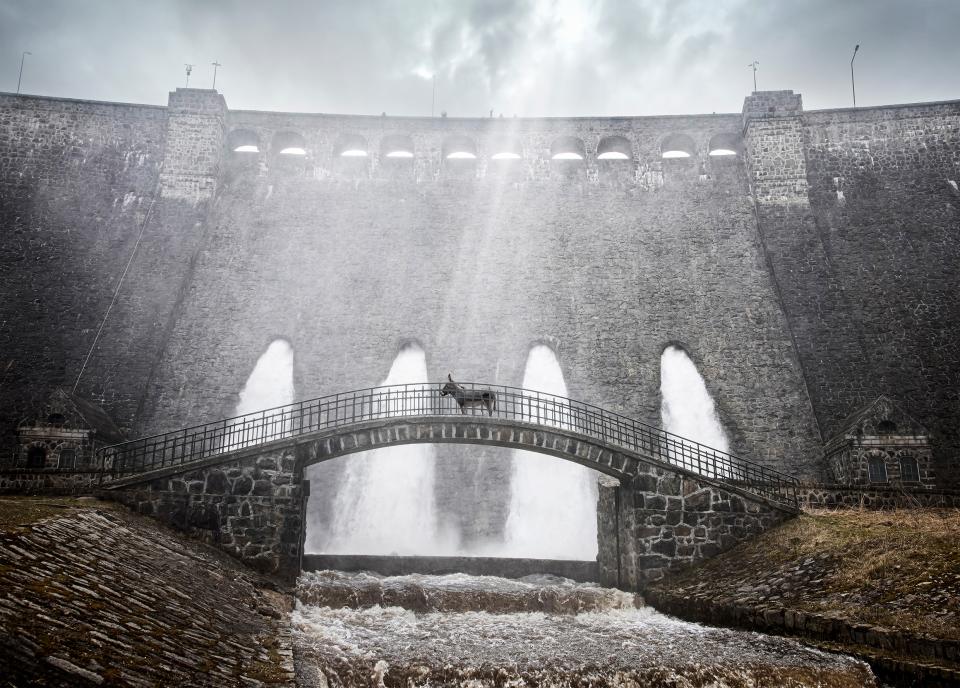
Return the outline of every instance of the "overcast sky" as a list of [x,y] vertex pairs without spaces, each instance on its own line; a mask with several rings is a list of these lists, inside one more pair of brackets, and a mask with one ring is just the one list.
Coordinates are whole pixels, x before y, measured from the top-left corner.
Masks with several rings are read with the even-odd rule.
[[451,116],[522,115],[634,115],[740,111],[743,97],[752,89],[750,62],[759,59],[758,88],[800,91],[807,109],[850,106],[851,98],[849,63],[854,44],[862,44],[855,63],[858,105],[960,99],[960,0],[423,0],[256,0],[0,0],[0,90],[16,91],[21,52],[28,49],[21,90],[26,93],[103,100],[166,104],[167,92],[184,84],[184,62],[196,63],[190,85],[210,88],[215,59],[223,64],[216,81],[230,108],[398,115],[430,115],[432,73],[436,74],[436,111],[446,110]]

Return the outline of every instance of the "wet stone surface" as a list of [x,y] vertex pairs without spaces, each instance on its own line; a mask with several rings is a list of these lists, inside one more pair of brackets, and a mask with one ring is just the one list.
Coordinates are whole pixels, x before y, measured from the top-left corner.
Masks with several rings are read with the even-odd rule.
[[7,525],[0,535],[0,675],[12,685],[79,686],[92,685],[125,686],[231,686],[292,685],[292,663],[284,595],[269,589],[270,582],[208,547],[183,540],[153,522],[118,510],[91,508],[60,509],[60,513],[21,525]]
[[[672,619],[647,608],[631,608],[621,593],[593,588],[593,600],[607,599],[608,607],[580,613],[551,613],[543,610],[503,613],[479,610],[417,612],[400,607],[367,606],[358,598],[343,600],[339,609],[299,603],[293,615],[295,650],[299,684],[318,686],[425,686],[429,685],[488,686],[769,686],[876,686],[869,668],[859,661],[810,649],[795,641],[751,633],[709,628]],[[443,607],[451,590],[485,590],[482,605],[498,593],[512,599],[519,593],[533,604],[537,586],[531,582],[460,576],[422,577],[415,584],[429,598],[440,599]],[[352,585],[343,573],[329,577],[330,600]],[[324,579],[316,575],[301,584],[301,598],[307,589],[318,600]],[[547,580],[541,589],[554,587],[586,590],[589,586]],[[410,581],[380,580],[383,589],[409,587]],[[369,576],[354,574],[354,587],[362,590],[369,585]],[[545,595],[545,608],[553,603],[550,594]]]

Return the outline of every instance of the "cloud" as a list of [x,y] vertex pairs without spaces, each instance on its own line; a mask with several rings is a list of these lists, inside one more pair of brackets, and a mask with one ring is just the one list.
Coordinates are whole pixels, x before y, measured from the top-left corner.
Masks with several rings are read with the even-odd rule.
[[849,105],[849,57],[854,43],[863,45],[857,59],[858,104],[956,98],[959,45],[953,34],[960,23],[960,4],[953,0],[807,0],[801,3],[757,3],[746,0],[605,0],[422,0],[350,2],[277,0],[273,2],[172,0],[148,4],[123,0],[0,0],[0,78],[10,91],[15,88],[21,50],[31,50],[24,71],[25,92],[96,99],[165,103],[167,91],[184,84],[183,62],[196,63],[190,85],[210,86],[213,59],[224,63],[216,81],[231,107],[310,111],[405,114],[429,114],[432,84],[414,74],[418,68],[437,72],[438,107],[453,115],[482,116],[491,108],[509,115],[665,114],[738,110],[752,85],[748,62],[760,60],[759,88],[791,88],[803,94],[807,108]]

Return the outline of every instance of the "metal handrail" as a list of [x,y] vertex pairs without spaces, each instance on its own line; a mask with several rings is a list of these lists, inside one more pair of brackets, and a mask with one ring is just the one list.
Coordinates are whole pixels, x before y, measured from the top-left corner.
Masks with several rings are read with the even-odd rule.
[[[98,451],[98,464],[115,477],[169,467],[301,435],[383,419],[425,416],[464,416],[454,398],[440,395],[440,384],[426,383],[374,387],[312,399],[104,447]],[[497,396],[493,417],[574,432],[729,485],[790,506],[797,507],[797,478],[587,403],[522,388],[461,382],[460,387],[468,392],[489,391]],[[484,405],[466,405],[466,416],[489,413]]]

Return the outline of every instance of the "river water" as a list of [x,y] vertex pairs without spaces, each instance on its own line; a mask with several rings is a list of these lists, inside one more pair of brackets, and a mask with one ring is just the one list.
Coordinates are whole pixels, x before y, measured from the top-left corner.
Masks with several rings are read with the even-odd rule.
[[537,686],[724,688],[856,687],[877,686],[868,666],[856,659],[817,651],[793,640],[684,622],[656,612],[628,593],[545,575],[517,580],[462,575],[382,577],[373,574],[326,572],[305,573],[299,580],[293,630],[299,685],[332,687],[373,686],[465,686],[471,688]]

